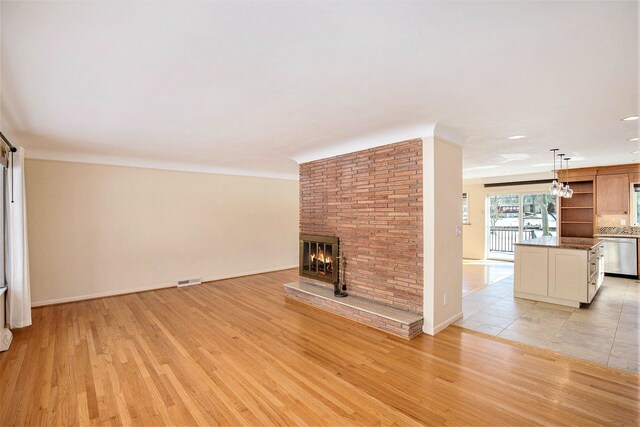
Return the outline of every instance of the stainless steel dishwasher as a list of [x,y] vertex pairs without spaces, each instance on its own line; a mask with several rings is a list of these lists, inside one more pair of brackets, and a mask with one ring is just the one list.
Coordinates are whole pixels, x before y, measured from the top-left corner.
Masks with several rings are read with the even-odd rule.
[[638,272],[637,267],[637,243],[638,239],[634,238],[612,237],[599,237],[605,244],[604,272],[608,273],[637,276]]

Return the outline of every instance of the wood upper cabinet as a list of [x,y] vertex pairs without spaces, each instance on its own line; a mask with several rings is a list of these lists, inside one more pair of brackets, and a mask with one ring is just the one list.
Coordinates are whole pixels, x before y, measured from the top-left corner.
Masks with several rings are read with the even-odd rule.
[[625,173],[623,174],[599,175],[596,177],[597,185],[597,215],[627,215],[629,211],[629,200],[630,196],[629,175]]

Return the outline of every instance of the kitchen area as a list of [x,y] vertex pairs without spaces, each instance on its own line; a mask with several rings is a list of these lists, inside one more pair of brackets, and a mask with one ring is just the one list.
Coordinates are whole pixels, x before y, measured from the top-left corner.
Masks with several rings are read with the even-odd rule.
[[550,192],[553,196],[554,184],[563,189],[556,194],[557,225],[551,233],[538,234],[514,243],[513,276],[502,279],[464,297],[463,302],[464,317],[458,325],[507,339],[543,348],[589,361],[628,371],[638,372],[638,305],[640,293],[638,242],[640,238],[640,166],[635,164],[557,171],[557,184],[551,183]]
[[640,182],[639,165],[634,164],[592,168],[585,168],[560,171],[550,187],[550,193],[558,196],[560,209],[559,224],[556,236],[545,236],[515,243],[515,279],[514,284],[515,296],[577,307],[582,303],[590,304],[603,283],[605,274],[615,276],[638,279],[640,275],[640,254],[637,249],[640,236]]

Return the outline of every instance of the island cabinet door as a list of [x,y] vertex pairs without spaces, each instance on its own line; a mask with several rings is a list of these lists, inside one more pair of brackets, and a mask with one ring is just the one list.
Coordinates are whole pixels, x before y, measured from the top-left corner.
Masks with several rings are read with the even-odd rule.
[[588,276],[587,251],[581,250],[557,249],[549,249],[549,296],[557,298],[575,301],[586,301],[588,289]]
[[514,267],[514,288],[515,292],[519,292],[536,295],[547,296],[547,294],[548,248],[535,246],[517,245],[515,250]]

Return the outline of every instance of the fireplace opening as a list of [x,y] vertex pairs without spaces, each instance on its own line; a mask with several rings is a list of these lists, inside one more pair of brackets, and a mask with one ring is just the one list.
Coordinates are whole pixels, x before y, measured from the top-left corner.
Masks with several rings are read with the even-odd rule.
[[335,237],[300,234],[300,252],[299,275],[334,284],[338,283],[339,258],[339,239]]

